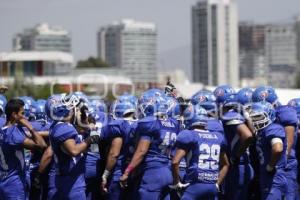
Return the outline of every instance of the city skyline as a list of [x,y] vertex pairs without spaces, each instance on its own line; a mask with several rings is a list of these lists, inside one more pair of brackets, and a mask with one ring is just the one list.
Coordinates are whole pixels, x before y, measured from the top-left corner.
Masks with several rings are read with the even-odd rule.
[[[71,32],[72,40],[72,50],[76,60],[87,58],[89,56],[96,56],[97,52],[97,38],[96,34],[100,27],[113,21],[125,18],[132,18],[138,20],[154,22],[157,26],[158,30],[158,53],[162,54],[167,51],[191,44],[191,7],[197,1],[195,0],[188,2],[177,0],[167,0],[162,2],[157,0],[150,1],[140,0],[123,1],[119,0],[110,1],[106,0],[100,2],[93,0],[83,3],[78,0],[73,1],[67,0],[60,1],[56,0],[50,1],[45,1],[31,0],[24,2],[19,0],[13,1],[2,0],[0,10],[0,22],[5,28],[0,34],[0,51],[12,51],[12,36],[27,27],[31,27],[39,23],[46,22],[52,25],[57,25],[62,27]],[[296,0],[290,0],[283,2],[274,2],[270,0],[245,2],[241,0],[237,0],[240,21],[244,21],[267,22],[291,20],[293,16],[300,14],[299,10],[300,2]],[[272,12],[269,8],[267,13],[263,12],[272,4]],[[164,64],[159,61],[159,64],[168,65],[168,61]],[[169,34],[170,31],[177,34]]]

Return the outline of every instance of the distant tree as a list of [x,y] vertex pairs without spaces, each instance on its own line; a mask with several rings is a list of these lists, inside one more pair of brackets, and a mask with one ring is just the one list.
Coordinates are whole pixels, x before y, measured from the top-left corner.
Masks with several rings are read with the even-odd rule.
[[89,57],[88,59],[84,60],[79,60],[77,64],[76,68],[103,68],[110,67],[110,65],[104,61],[102,59],[93,57]]

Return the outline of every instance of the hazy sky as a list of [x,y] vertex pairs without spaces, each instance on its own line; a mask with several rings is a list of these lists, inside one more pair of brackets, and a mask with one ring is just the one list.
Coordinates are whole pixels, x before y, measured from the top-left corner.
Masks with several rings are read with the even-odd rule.
[[[158,48],[159,52],[163,52],[172,49],[190,44],[191,28],[191,7],[197,0],[0,0],[0,52],[12,50],[12,38],[14,34],[21,31],[27,27],[31,27],[40,22],[47,22],[53,25],[59,25],[71,32],[72,38],[72,49],[75,56],[76,60],[84,58],[91,55],[95,56],[97,52],[96,47],[96,35],[97,31],[100,27],[120,18],[133,18],[138,20],[154,22],[157,26],[158,32]],[[283,21],[291,20],[293,16],[300,13],[300,0],[236,0],[239,8],[239,12],[240,20],[250,20],[258,22]]]

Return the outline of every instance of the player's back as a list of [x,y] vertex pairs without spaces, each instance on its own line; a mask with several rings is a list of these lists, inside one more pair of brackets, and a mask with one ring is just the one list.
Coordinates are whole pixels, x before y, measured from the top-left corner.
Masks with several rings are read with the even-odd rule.
[[1,155],[0,170],[1,174],[0,176],[0,180],[3,180],[9,178],[13,176],[24,177],[25,173],[25,167],[24,169],[25,164],[24,155],[24,149],[22,145],[25,139],[25,134],[22,128],[17,126],[12,126],[8,127],[3,127],[0,131],[0,157]]
[[208,131],[202,130],[184,130],[178,135],[177,142],[176,146],[181,147],[181,145],[183,149],[188,149],[189,151],[187,158],[188,168],[186,176],[186,182],[212,183],[216,183],[219,173],[219,158],[222,148],[224,152],[227,144],[224,137],[221,133],[217,132]]
[[73,126],[72,124],[68,123],[60,122],[56,122],[58,123],[52,125],[50,129],[50,133],[49,133],[51,145],[53,149],[54,154],[54,158],[56,166],[57,174],[60,175],[74,175],[83,173],[84,169],[84,162],[83,155],[81,154],[75,157],[70,156],[66,152],[62,150],[62,143],[68,139],[74,139],[77,144],[81,142],[81,140],[76,130]]
[[122,138],[122,145],[115,168],[114,169],[114,179],[119,180],[119,178],[122,174],[123,169],[127,166],[133,155],[135,149],[136,143],[136,131],[137,121],[133,121],[121,119],[117,119],[119,120],[113,120],[109,123],[108,128],[108,138],[109,140],[113,140],[114,138],[118,137]]
[[142,139],[149,140],[150,142],[150,146],[144,160],[144,167],[148,168],[164,166],[169,163],[172,148],[175,143],[179,129],[179,124],[177,120],[171,118],[161,119],[154,117],[147,117],[139,120],[137,127],[137,132],[138,136]]

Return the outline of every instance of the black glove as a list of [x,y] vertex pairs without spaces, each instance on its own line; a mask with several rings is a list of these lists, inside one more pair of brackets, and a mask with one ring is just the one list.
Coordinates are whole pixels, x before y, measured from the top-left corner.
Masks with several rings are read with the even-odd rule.
[[177,88],[169,81],[168,81],[165,87],[165,94],[169,94],[169,95],[173,96],[172,92],[173,94],[173,91]]
[[99,143],[100,139],[99,135],[93,135],[85,139],[85,142],[89,144],[95,144]]
[[238,158],[235,156],[234,156],[230,158],[230,164],[233,165],[238,165],[240,160],[240,158]]
[[272,167],[268,164],[266,167],[266,170],[269,175],[274,176],[276,172],[276,167]]
[[32,186],[37,189],[40,189],[41,187],[41,174],[37,171],[38,172],[34,173],[33,177],[33,181]]

